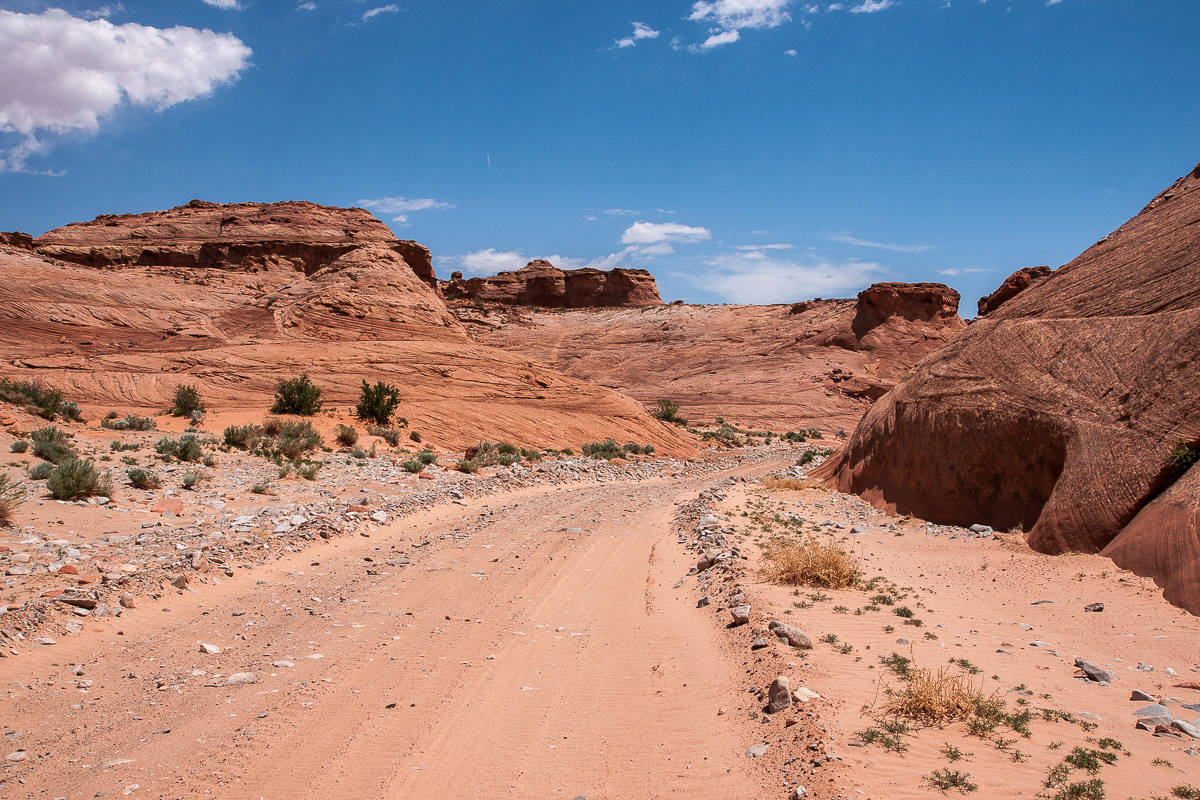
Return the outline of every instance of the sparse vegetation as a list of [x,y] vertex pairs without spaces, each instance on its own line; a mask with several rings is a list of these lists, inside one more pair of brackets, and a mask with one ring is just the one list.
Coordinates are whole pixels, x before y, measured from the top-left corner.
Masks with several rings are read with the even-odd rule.
[[9,475],[0,473],[0,526],[8,526],[12,524],[14,512],[26,500],[26,493],[24,488],[12,481]]
[[173,396],[173,405],[170,412],[173,416],[189,417],[196,420],[205,410],[205,404],[197,386],[181,384],[176,386]]
[[34,430],[30,435],[33,445],[33,455],[53,464],[57,464],[78,455],[70,445],[68,436],[55,426],[48,426]]
[[423,449],[416,454],[415,458],[425,465],[429,465],[435,463],[437,458],[436,454],[427,449]]
[[1200,789],[1189,785],[1185,784],[1173,787],[1171,791],[1172,796],[1181,800],[1200,800]]
[[297,476],[305,480],[314,482],[321,467],[321,464],[314,462],[307,462],[309,463],[299,464],[295,467],[295,472]]
[[203,447],[195,434],[186,434],[177,440],[167,436],[162,437],[155,445],[156,452],[168,458],[173,458],[185,463],[198,462],[203,458]]
[[200,474],[193,472],[188,472],[183,475],[182,480],[182,487],[186,490],[191,490],[197,485],[200,480]]
[[1200,458],[1200,445],[1190,445],[1180,437],[1169,452],[1164,458],[1164,466],[1178,475],[1188,471]]
[[19,381],[0,377],[0,399],[19,406],[28,412],[52,422],[58,415],[70,420],[81,420],[81,410],[76,403],[66,400],[60,391],[52,389],[37,381]]
[[401,432],[390,428],[368,425],[367,430],[368,434],[375,436],[381,437],[393,447],[399,447]]
[[422,443],[422,438],[420,433],[416,430],[412,430],[409,435],[409,439],[414,442],[418,443]]
[[944,793],[951,789],[956,789],[964,794],[976,791],[979,787],[969,779],[969,775],[961,771],[942,768],[935,771],[923,779],[930,785]]
[[678,403],[669,399],[659,399],[657,402],[657,407],[653,414],[659,420],[670,423],[677,421],[680,408]]
[[99,495],[110,496],[113,488],[109,476],[97,469],[91,460],[72,457],[61,462],[55,466],[47,479],[47,487],[54,499],[69,500]]
[[227,446],[243,450],[249,450],[254,448],[259,440],[263,437],[263,428],[257,425],[250,424],[241,426],[229,426],[223,431],[224,442]]
[[773,537],[762,551],[763,571],[769,581],[786,585],[803,585],[834,589],[854,588],[863,577],[857,557],[837,541],[823,542],[810,535],[801,541]]
[[789,478],[774,476],[768,476],[763,479],[763,486],[769,489],[787,489],[796,490],[813,489],[826,490],[827,487],[821,482],[816,480],[805,478]]
[[139,468],[135,468],[127,471],[126,475],[132,486],[138,489],[145,490],[152,490],[160,487],[161,482],[157,475],[147,470]]
[[912,720],[922,725],[938,725],[967,719],[977,712],[985,700],[982,689],[967,674],[942,668],[935,672],[928,669],[911,669],[902,689],[890,691],[884,710],[889,715]]
[[111,416],[101,421],[101,426],[107,429],[119,431],[147,431],[154,430],[157,426],[156,421],[149,417],[130,414],[123,419]]
[[264,495],[270,495],[274,493],[269,483],[265,482],[258,482],[252,485],[250,491],[255,494]]
[[420,473],[425,468],[425,464],[421,461],[417,459],[410,459],[403,462],[401,465],[403,469],[410,473]]
[[28,469],[28,473],[31,479],[40,480],[47,479],[54,469],[54,464],[47,462],[41,462],[32,466]]
[[321,389],[313,383],[305,373],[297,378],[282,381],[277,385],[274,402],[270,410],[271,414],[286,414],[302,416],[311,416],[320,412],[322,406]]
[[356,409],[357,416],[361,419],[370,421],[385,427],[400,404],[399,389],[380,380],[373,387],[363,379],[361,388],[360,399]]
[[19,439],[10,444],[10,451],[14,453],[21,454],[25,453],[29,447],[30,444],[28,440]]
[[336,429],[335,438],[338,444],[347,447],[351,446],[357,443],[359,437],[357,429],[350,425],[339,424]]

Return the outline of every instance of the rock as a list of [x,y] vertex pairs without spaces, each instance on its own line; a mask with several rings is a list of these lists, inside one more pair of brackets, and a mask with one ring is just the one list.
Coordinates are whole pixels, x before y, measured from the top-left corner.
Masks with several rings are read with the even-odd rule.
[[1053,272],[1049,266],[1026,267],[1015,272],[1006,279],[1001,286],[988,296],[978,299],[978,317],[983,317],[996,310],[1003,304],[1031,286],[1040,283],[1050,277]]
[[378,523],[382,524],[387,522],[388,516],[386,512],[382,511],[377,511],[369,515],[371,516],[369,518]]
[[191,565],[193,569],[202,572],[207,572],[209,569],[209,563],[207,559],[201,551],[194,551],[191,555]]
[[1148,731],[1154,733],[1161,729],[1169,728],[1174,719],[1168,716],[1166,717],[1154,717],[1139,719],[1135,724],[1135,729]]
[[734,625],[742,625],[750,622],[751,608],[749,605],[739,605],[730,609],[731,614]]
[[55,639],[48,637],[37,637],[33,640],[37,643],[44,646],[49,646],[54,645],[57,643]]
[[1171,723],[1171,727],[1194,739],[1200,739],[1200,727],[1194,724],[1178,719],[1173,719]]
[[608,271],[592,269],[560,270],[547,261],[539,259],[514,272],[501,272],[491,277],[475,277],[465,280],[460,276],[442,284],[443,294],[450,300],[474,300],[511,305],[553,308],[577,308],[662,305],[653,276],[645,270],[618,268]]
[[801,800],[809,796],[804,786],[795,786],[790,793],[788,800]]
[[132,609],[136,607],[136,602],[134,597],[129,591],[121,594],[119,601],[121,607],[129,609]]
[[767,713],[773,714],[778,713],[792,706],[792,698],[789,679],[785,676],[777,676],[768,687],[768,696]]
[[802,703],[806,703],[813,699],[820,699],[821,696],[817,693],[805,687],[799,687],[792,693],[795,701]]
[[199,643],[199,652],[212,655],[221,653],[221,649],[219,646],[205,643]]
[[980,524],[974,524],[970,526],[969,530],[973,533],[984,535],[993,533],[993,529],[989,526]]
[[72,565],[63,565],[59,567],[58,572],[59,574],[68,575],[78,575],[79,573],[78,569]]
[[1111,682],[1117,679],[1117,674],[1099,667],[1092,663],[1081,658],[1077,657],[1075,660],[1075,666],[1079,669],[1083,671],[1087,679],[1096,682]]
[[181,515],[184,509],[184,504],[181,499],[172,497],[163,497],[156,501],[151,508],[152,513],[169,513],[177,516]]
[[226,680],[225,685],[230,686],[242,685],[255,683],[257,680],[255,673],[246,672],[232,673]]
[[1105,607],[1104,603],[1101,602],[1092,603],[1084,606],[1084,612],[1103,612]]
[[901,637],[896,640],[896,643],[901,645],[905,645],[910,644],[910,640],[908,640],[905,638]]
[[769,640],[764,637],[758,637],[753,640],[751,644],[751,649],[756,650],[765,648],[769,646]]
[[1132,693],[1130,700],[1133,701],[1137,701],[1157,703],[1158,702],[1157,698],[1143,691],[1135,689]]
[[1153,703],[1142,707],[1130,713],[1139,717],[1172,717],[1166,706],[1158,703]]
[[757,758],[765,754],[768,750],[770,746],[768,743],[762,743],[749,748],[745,753],[745,758]]
[[18,762],[23,761],[26,757],[26,751],[22,750],[18,750],[6,755],[6,761],[13,762]]
[[768,623],[768,630],[777,637],[786,641],[788,645],[803,649],[813,649],[813,645],[811,639],[807,633],[800,629],[777,620]]
[[697,600],[697,608],[701,608],[706,607],[711,604],[712,600],[711,596],[706,595]]
[[293,662],[285,660],[280,660],[272,662],[272,666],[282,669],[290,668],[296,666]]
[[180,575],[171,581],[171,585],[178,589],[186,589],[189,582],[186,575]]

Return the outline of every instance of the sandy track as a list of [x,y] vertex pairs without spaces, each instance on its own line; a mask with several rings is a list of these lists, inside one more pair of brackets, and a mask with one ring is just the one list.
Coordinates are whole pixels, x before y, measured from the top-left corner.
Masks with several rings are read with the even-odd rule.
[[[670,588],[687,569],[687,558],[670,528],[673,502],[691,499],[715,478],[525,491],[403,519],[368,538],[330,542],[200,593],[172,593],[133,615],[0,665],[0,675],[32,689],[11,687],[4,706],[8,749],[25,748],[28,758],[9,771],[7,787],[45,797],[109,795],[295,798],[573,797],[611,798],[763,796],[762,781],[742,754],[748,743],[736,724],[715,712],[736,699],[735,662],[708,616]],[[411,565],[400,570],[378,566],[392,545],[420,545]],[[255,672],[256,684],[206,687],[236,672]],[[199,653],[199,641],[222,646],[218,656]],[[94,680],[88,692],[74,688],[79,679]],[[84,664],[83,676],[71,675],[69,664]]]

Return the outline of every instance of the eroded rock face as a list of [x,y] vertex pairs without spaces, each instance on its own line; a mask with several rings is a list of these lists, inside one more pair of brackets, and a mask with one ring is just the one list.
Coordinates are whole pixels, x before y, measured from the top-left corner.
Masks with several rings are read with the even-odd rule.
[[1196,561],[1195,515],[1188,513],[1177,488],[1159,497],[1170,478],[1163,459],[1177,439],[1200,440],[1200,381],[1194,380],[1200,357],[1200,167],[1153,200],[1142,212],[1070,263],[1007,300],[918,366],[915,372],[869,410],[841,454],[822,465],[819,474],[885,508],[947,524],[985,523],[1002,530],[1022,526],[1032,547],[1045,553],[1104,552],[1120,564],[1156,578],[1167,590],[1168,598],[1198,613],[1197,572],[1179,567]]
[[661,305],[647,308],[595,309],[535,314],[519,308],[505,310],[465,308],[454,309],[476,339],[613,388],[651,405],[660,397],[676,400],[686,418],[711,420],[718,414],[733,422],[779,430],[814,427],[829,433],[852,429],[869,406],[905,376],[917,362],[953,338],[967,325],[956,313],[959,294],[940,284],[881,284],[863,291],[858,298],[813,300],[791,305],[751,306]]
[[419,278],[432,287],[437,287],[428,249],[416,242],[397,239],[385,224],[364,209],[327,207],[304,201],[269,203],[220,204],[194,200],[185,205],[162,211],[137,214],[103,215],[89,222],[72,223],[39,236],[32,245],[43,255],[93,268],[158,267],[255,271],[280,267],[310,275],[353,250],[368,244],[387,247],[399,255]]
[[464,279],[457,273],[441,287],[448,300],[477,300],[488,303],[556,308],[588,308],[662,305],[653,276],[645,270],[616,268],[607,272],[594,269],[561,270],[544,260],[539,259],[514,272],[501,272],[494,276]]
[[1053,272],[1049,266],[1028,267],[1018,270],[1008,277],[1001,286],[992,293],[978,300],[978,315],[982,317],[996,310],[1003,304],[1031,286],[1041,282],[1050,277]]

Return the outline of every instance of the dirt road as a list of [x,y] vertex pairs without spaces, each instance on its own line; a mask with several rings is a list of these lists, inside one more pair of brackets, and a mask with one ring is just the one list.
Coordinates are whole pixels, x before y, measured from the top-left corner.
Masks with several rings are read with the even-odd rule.
[[[740,702],[736,673],[745,671],[710,614],[700,613],[689,595],[671,589],[691,564],[671,525],[676,506],[721,478],[709,477],[527,491],[476,500],[397,520],[366,538],[332,540],[198,592],[173,590],[116,621],[89,623],[82,634],[0,663],[8,695],[2,706],[7,751],[25,750],[25,758],[8,768],[3,794],[8,797],[211,796],[226,798],[530,798],[775,797],[744,752],[751,743],[750,722],[717,711]],[[397,547],[415,555],[406,567],[385,566]],[[215,655],[202,652],[202,644],[221,648]]]

